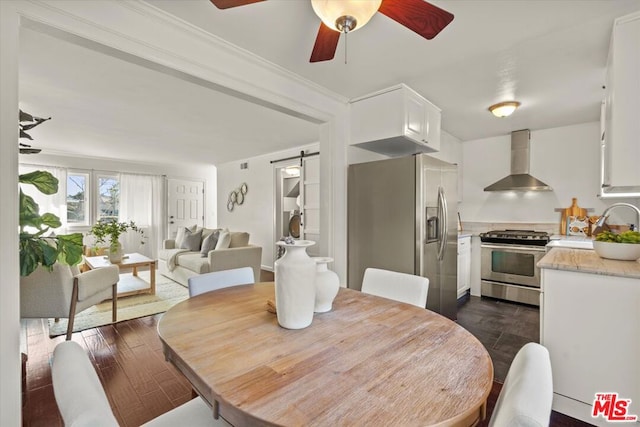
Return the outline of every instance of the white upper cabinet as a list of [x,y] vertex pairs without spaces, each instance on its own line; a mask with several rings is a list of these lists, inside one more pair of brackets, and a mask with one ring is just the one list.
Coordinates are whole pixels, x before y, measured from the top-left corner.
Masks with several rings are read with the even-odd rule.
[[441,110],[416,92],[402,84],[384,90],[355,99],[351,101],[351,144],[372,151],[390,156],[400,156],[424,152],[428,153],[439,151],[440,147],[440,134]]
[[606,86],[606,97],[604,107],[604,134],[602,156],[602,197],[619,197],[640,196],[640,120],[640,12],[616,19],[614,24],[607,67]]

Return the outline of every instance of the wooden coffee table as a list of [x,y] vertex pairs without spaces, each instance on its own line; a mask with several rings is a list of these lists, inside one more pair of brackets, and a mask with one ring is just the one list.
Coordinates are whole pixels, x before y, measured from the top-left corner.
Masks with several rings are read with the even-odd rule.
[[[122,269],[132,269],[132,276],[120,274],[120,279],[118,283],[118,297],[148,293],[154,295],[156,291],[155,269],[156,265],[156,261],[138,253],[124,254],[121,263],[111,263],[107,256],[103,256],[85,257],[85,263],[89,269],[95,269],[117,264],[122,274]],[[148,267],[150,271],[150,278],[149,283],[138,276],[138,267]]]

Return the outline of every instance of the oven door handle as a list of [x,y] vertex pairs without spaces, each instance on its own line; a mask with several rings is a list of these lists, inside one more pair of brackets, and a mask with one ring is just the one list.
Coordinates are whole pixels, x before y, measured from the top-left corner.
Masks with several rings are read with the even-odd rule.
[[546,248],[544,246],[540,246],[510,245],[506,245],[488,244],[482,243],[480,248],[485,248],[505,250],[531,251],[546,252]]

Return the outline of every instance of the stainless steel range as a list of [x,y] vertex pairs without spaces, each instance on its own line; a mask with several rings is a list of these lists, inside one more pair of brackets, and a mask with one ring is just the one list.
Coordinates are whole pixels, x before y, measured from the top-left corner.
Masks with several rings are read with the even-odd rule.
[[540,290],[540,269],[536,266],[538,262],[545,254],[545,246],[549,241],[549,233],[530,230],[497,230],[480,234],[481,240],[481,295],[539,306]]

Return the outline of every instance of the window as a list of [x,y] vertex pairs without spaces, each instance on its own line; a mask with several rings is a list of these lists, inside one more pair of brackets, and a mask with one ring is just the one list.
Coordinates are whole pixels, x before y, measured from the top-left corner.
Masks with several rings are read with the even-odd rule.
[[87,189],[90,181],[90,177],[88,173],[83,173],[69,172],[67,175],[67,193],[66,197],[67,211],[67,222],[71,225],[90,225],[89,210],[89,202]]
[[106,220],[118,220],[119,210],[119,201],[120,191],[119,180],[117,176],[101,175],[97,176],[98,191],[97,212],[96,219],[97,221]]
[[69,170],[67,176],[67,194],[66,198],[67,210],[67,222],[69,226],[83,227],[90,226],[99,220],[118,220],[120,201],[120,187],[119,176],[115,174],[101,173],[79,170]]

